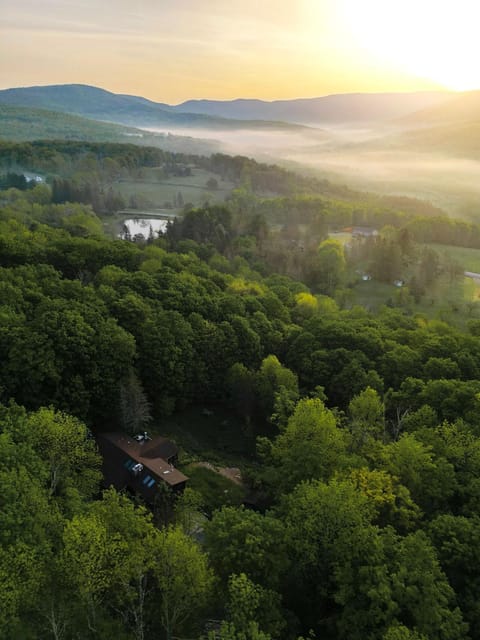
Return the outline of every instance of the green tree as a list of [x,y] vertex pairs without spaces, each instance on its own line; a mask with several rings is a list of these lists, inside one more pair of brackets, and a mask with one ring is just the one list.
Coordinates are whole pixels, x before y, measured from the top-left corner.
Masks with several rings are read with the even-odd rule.
[[49,483],[49,491],[52,495],[57,493],[61,487],[64,491],[78,491],[82,497],[89,498],[98,491],[101,476],[100,471],[100,459],[93,439],[88,437],[87,427],[77,419],[62,412],[57,412],[52,409],[41,409],[29,416],[28,421],[33,446],[41,457],[47,462],[50,476]]
[[334,414],[324,406],[323,402],[317,398],[301,399],[282,433],[271,443],[263,438],[259,440],[259,450],[263,455],[266,464],[265,479],[275,492],[282,493],[290,490],[303,480],[313,478],[326,480],[345,466],[347,459],[347,434],[338,428]]
[[260,513],[242,508],[225,507],[218,511],[214,512],[212,519],[205,524],[205,544],[215,572],[220,578],[225,588],[230,575],[235,574],[246,573],[251,580],[265,588],[277,589],[282,575],[286,567],[286,559],[284,549],[282,523],[277,519],[269,515],[263,517]]
[[417,526],[421,513],[419,507],[413,502],[408,489],[399,483],[398,479],[381,470],[370,470],[364,467],[351,470],[348,477],[359,491],[367,497],[377,514],[373,521],[383,526],[391,525],[398,531],[403,532],[410,531]]
[[260,605],[261,597],[261,589],[247,578],[243,572],[242,574],[232,574],[229,579],[228,586],[229,599],[227,605],[227,614],[230,621],[234,624],[237,631],[242,632],[246,632],[251,622],[256,620],[256,616]]
[[132,370],[124,381],[120,387],[120,413],[121,423],[125,431],[131,434],[137,433],[147,424],[151,421],[151,417],[150,404],[143,390],[141,383],[133,370]]
[[170,528],[160,531],[155,551],[155,562],[154,571],[156,582],[160,592],[159,610],[161,623],[165,631],[167,640],[171,640],[174,632],[178,632],[186,622],[206,605],[211,594],[212,584],[212,575],[207,563],[207,559],[192,539],[187,536],[180,528]]
[[218,182],[214,177],[210,177],[206,182],[206,188],[211,191],[214,191],[218,189]]
[[279,637],[285,624],[282,619],[280,598],[278,594],[268,591],[252,582],[245,573],[238,575],[234,574],[230,576],[228,583],[228,599],[226,608],[227,618],[234,626],[237,634],[243,634],[247,637],[258,629],[262,632],[266,632],[273,637]]
[[378,529],[370,524],[374,511],[368,499],[348,481],[333,481],[327,484],[319,481],[304,482],[282,501],[279,514],[283,519],[291,564],[289,573],[290,581],[286,601],[302,621],[305,629],[311,628],[319,635],[328,633],[340,639],[361,640],[366,637],[374,638],[385,625],[394,610],[382,542],[378,534]]
[[105,611],[122,619],[125,627],[131,629],[136,640],[143,640],[145,632],[145,608],[148,591],[154,584],[153,576],[159,540],[157,529],[153,526],[151,515],[143,508],[137,508],[129,498],[121,495],[112,489],[103,493],[103,499],[91,504],[87,513],[76,516],[67,524],[64,534],[64,561],[72,586],[77,589],[80,598],[83,603],[88,627],[98,631]]
[[289,416],[293,411],[296,403],[299,397],[298,382],[297,376],[289,369],[283,366],[275,355],[270,355],[263,360],[257,376],[257,392],[262,414],[263,417],[271,419],[282,427],[285,425]]
[[228,371],[226,383],[233,407],[244,420],[248,431],[249,430],[255,406],[256,393],[255,392],[255,374],[249,370],[241,363],[235,363]]
[[456,490],[457,486],[453,465],[444,458],[435,456],[432,452],[431,447],[423,444],[411,434],[404,434],[399,440],[386,446],[383,453],[385,469],[400,480],[409,490],[414,501],[427,513],[431,513],[445,507]]
[[235,627],[233,623],[223,622],[219,631],[212,631],[208,633],[207,640],[272,640],[270,635],[264,633],[258,628],[258,624],[252,621],[248,626],[247,631],[238,631]]
[[204,499],[200,493],[190,487],[186,487],[182,494],[177,499],[175,505],[175,521],[187,535],[193,535],[198,528],[200,523],[203,523],[204,515],[202,518],[201,510],[203,506]]
[[98,619],[101,614],[112,580],[111,570],[114,562],[120,540],[109,540],[106,526],[97,518],[91,515],[74,517],[67,525],[64,532],[63,541],[64,546],[63,559],[64,570],[68,576],[71,591],[75,593],[83,609],[87,628],[94,633],[98,630]]
[[384,414],[384,406],[378,394],[374,389],[368,387],[352,399],[348,408],[350,416],[350,426],[354,445],[360,450],[372,439],[379,439],[383,437],[385,425]]
[[391,540],[393,545],[389,550],[392,555],[391,568],[392,594],[398,608],[396,618],[400,621],[408,621],[408,625],[431,640],[437,639],[444,640],[464,639],[467,635],[468,626],[463,622],[461,612],[455,605],[455,595],[445,575],[441,570],[433,548],[424,532],[418,531],[400,539]]
[[342,284],[346,268],[346,264],[343,247],[338,241],[331,239],[327,239],[321,243],[318,250],[317,259],[316,288],[327,295],[332,295],[337,288]]
[[382,640],[428,640],[426,636],[420,634],[416,631],[412,631],[403,625],[397,624],[399,623],[394,623],[387,631],[383,636]]
[[436,550],[440,564],[455,592],[457,600],[466,620],[470,626],[470,634],[472,638],[480,638],[480,578],[478,574],[480,543],[480,521],[478,517],[468,518],[447,514],[443,514],[434,519],[428,526],[428,534]]

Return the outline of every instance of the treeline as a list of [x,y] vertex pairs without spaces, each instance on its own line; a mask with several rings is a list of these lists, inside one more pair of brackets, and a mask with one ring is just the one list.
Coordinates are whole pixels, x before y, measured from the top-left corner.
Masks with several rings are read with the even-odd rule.
[[91,205],[93,210],[98,213],[111,213],[126,208],[126,203],[123,197],[119,194],[113,191],[112,187],[104,189],[102,185],[95,181],[89,180],[84,181],[71,179],[54,178],[51,184],[52,194],[51,198],[53,203],[58,204],[68,202],[78,202]]
[[440,210],[427,206],[402,207],[403,201],[394,201],[396,206],[392,206],[388,198],[370,198],[351,201],[346,200],[336,200],[316,195],[305,195],[292,198],[271,198],[260,200],[256,205],[256,212],[268,216],[273,222],[285,224],[293,219],[298,224],[310,224],[316,222],[320,219],[331,228],[337,228],[353,226],[363,226],[380,227],[387,225],[399,227],[416,218],[427,219],[431,216],[439,216]]
[[480,248],[480,225],[449,217],[436,208],[424,203],[414,204],[408,198],[406,203],[401,199],[378,198],[360,199],[356,201],[336,200],[322,196],[303,196],[259,199],[246,197],[245,193],[234,193],[232,200],[232,208],[238,207],[263,216],[271,223],[288,226],[291,230],[296,225],[307,225],[316,229],[333,230],[363,226],[374,228],[379,230],[385,226],[392,226],[399,229],[407,229],[415,241],[421,243],[434,243],[475,248]]
[[345,187],[338,187],[325,180],[305,177],[277,166],[259,163],[249,157],[217,154],[207,157],[164,151],[155,147],[146,147],[130,144],[77,142],[72,141],[35,141],[27,143],[0,142],[0,165],[9,168],[17,167],[51,173],[58,173],[65,177],[75,169],[84,168],[100,172],[106,170],[111,172],[114,168],[131,170],[143,167],[162,167],[167,175],[189,175],[188,165],[196,165],[216,173],[223,178],[240,185],[246,185],[254,192],[269,192],[280,194],[335,192],[338,196],[355,194]]
[[33,179],[29,179],[23,174],[19,174],[12,172],[0,175],[0,190],[4,190],[12,188],[17,189],[23,191],[34,187],[38,183]]
[[248,189],[257,194],[265,194],[269,193],[282,195],[307,194],[323,193],[327,195],[343,198],[355,197],[357,193],[342,185],[336,185],[325,179],[310,177],[285,169],[276,165],[268,165],[244,156],[232,156],[218,153],[206,158],[202,158],[200,162],[203,167],[217,174],[222,178]]
[[178,163],[189,163],[197,157],[169,152],[153,147],[145,147],[132,144],[82,142],[72,141],[54,141],[48,140],[23,143],[0,142],[0,165],[8,167],[19,167],[39,171],[65,173],[81,163],[90,162],[92,170],[101,169],[103,161],[110,159],[115,162],[121,167],[129,168],[150,167],[159,166],[165,163],[174,165]]

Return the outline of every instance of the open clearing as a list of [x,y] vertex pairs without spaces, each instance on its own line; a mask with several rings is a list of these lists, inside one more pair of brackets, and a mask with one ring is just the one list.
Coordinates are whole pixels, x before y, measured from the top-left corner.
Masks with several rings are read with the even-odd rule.
[[[142,174],[137,180],[127,180],[114,183],[113,188],[124,197],[127,202],[133,197],[141,197],[147,205],[157,208],[182,209],[184,204],[190,203],[194,206],[201,206],[205,203],[219,203],[224,201],[234,187],[233,183],[221,180],[217,175],[199,168],[192,168],[192,176],[184,176],[161,178],[161,168],[152,168],[143,170]],[[218,183],[218,189],[209,189],[206,182],[213,177]],[[179,195],[181,193],[181,204],[177,204]]]
[[429,246],[437,251],[441,255],[448,254],[453,259],[460,264],[465,271],[480,272],[480,249],[474,249],[449,245],[431,244]]

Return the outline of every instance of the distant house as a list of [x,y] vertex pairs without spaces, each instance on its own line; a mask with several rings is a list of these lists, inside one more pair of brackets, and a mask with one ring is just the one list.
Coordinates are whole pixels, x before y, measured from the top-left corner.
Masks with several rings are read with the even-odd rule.
[[366,226],[355,226],[351,228],[351,232],[353,237],[362,238],[374,237],[378,236],[378,230],[374,228]]
[[103,459],[103,469],[104,483],[106,487],[112,486],[118,490],[126,489],[142,495],[147,502],[152,502],[155,496],[159,486],[166,485],[175,491],[183,491],[188,478],[174,466],[178,457],[178,447],[172,442],[165,438],[159,436],[150,438],[145,434],[133,437],[119,432],[100,434],[97,439],[98,446]]
[[24,176],[27,181],[32,181],[38,184],[46,182],[45,181],[45,180],[42,176],[35,174],[27,173],[23,173]]

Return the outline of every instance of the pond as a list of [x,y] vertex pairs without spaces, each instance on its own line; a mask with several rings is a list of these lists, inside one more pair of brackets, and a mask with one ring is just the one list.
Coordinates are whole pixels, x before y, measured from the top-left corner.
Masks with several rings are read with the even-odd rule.
[[165,232],[168,222],[168,220],[153,218],[131,218],[123,221],[121,232],[119,233],[119,237],[123,239],[133,239],[136,237],[141,240],[141,236],[147,240],[152,232],[154,238],[158,237],[159,232]]

